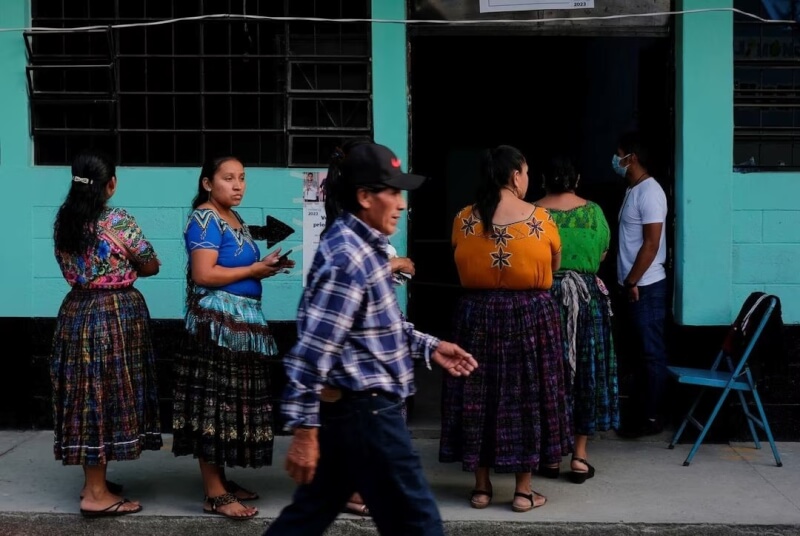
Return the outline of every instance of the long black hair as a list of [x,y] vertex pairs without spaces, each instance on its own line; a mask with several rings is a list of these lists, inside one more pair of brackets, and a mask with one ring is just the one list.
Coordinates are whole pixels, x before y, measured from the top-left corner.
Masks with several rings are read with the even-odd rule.
[[324,185],[325,191],[325,203],[326,223],[322,233],[323,235],[344,210],[352,213],[357,212],[360,207],[356,196],[357,188],[343,179],[341,164],[345,160],[351,149],[359,145],[373,143],[369,138],[354,138],[345,141],[341,146],[336,148],[332,153]]
[[550,160],[546,165],[543,171],[544,181],[544,188],[549,193],[558,194],[570,192],[574,192],[577,186],[579,176],[573,163],[569,157],[561,155],[557,155]]
[[210,192],[205,189],[203,183],[203,178],[208,178],[210,183],[222,164],[229,161],[236,161],[242,163],[238,157],[229,155],[219,156],[207,159],[203,165],[199,176],[196,194],[191,203],[192,210],[197,209],[202,204],[210,200]]
[[56,250],[66,253],[79,255],[84,253],[97,242],[97,222],[107,202],[107,186],[116,173],[115,166],[109,157],[95,150],[85,150],[76,156],[71,166],[72,180],[71,185],[65,200],[59,209],[54,224],[54,240]]
[[[192,211],[196,210],[200,205],[208,201],[210,197],[210,192],[205,189],[203,183],[203,179],[208,178],[211,182],[219,169],[225,162],[232,161],[242,162],[238,157],[230,155],[213,157],[205,160],[199,175],[197,189],[196,193],[191,203]],[[187,306],[191,306],[192,302],[197,298],[195,295],[196,283],[193,281],[191,271],[191,254],[187,260],[186,275],[186,300]]]
[[479,216],[483,222],[483,226],[486,233],[492,233],[492,220],[500,200],[500,192],[502,188],[507,186],[514,171],[522,172],[523,166],[527,161],[519,150],[511,146],[502,145],[487,151],[483,156],[481,181],[477,191],[475,206]]

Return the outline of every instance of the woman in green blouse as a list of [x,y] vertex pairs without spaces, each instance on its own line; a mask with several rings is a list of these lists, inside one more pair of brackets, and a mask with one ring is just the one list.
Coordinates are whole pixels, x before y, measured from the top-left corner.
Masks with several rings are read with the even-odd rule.
[[[547,208],[558,226],[562,241],[562,260],[560,270],[555,275],[551,292],[561,306],[562,327],[565,358],[568,362],[565,370],[570,376],[565,383],[571,387],[575,434],[575,450],[571,462],[570,479],[577,484],[594,476],[595,469],[587,462],[587,438],[597,432],[619,427],[617,366],[611,331],[611,313],[608,291],[597,273],[609,247],[610,233],[606,218],[598,205],[575,194],[580,177],[569,159],[559,157],[552,160],[545,170],[544,177],[545,196],[535,204]],[[558,470],[545,468],[543,476],[558,477]]]

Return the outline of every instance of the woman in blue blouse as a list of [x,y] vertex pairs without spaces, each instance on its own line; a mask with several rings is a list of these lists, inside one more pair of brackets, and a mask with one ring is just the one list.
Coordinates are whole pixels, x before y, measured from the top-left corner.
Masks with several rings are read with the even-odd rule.
[[263,314],[261,302],[262,280],[294,266],[294,261],[279,258],[279,249],[261,259],[259,249],[239,215],[233,208],[241,203],[246,189],[244,166],[234,156],[207,161],[199,176],[198,189],[184,233],[188,255],[186,328],[190,338],[190,350],[176,360],[173,424],[174,437],[173,452],[176,456],[191,455],[199,459],[205,490],[204,511],[236,519],[246,519],[257,515],[257,509],[243,505],[240,501],[257,499],[258,495],[239,486],[225,477],[225,467],[258,467],[272,464],[273,439],[269,379],[264,357],[277,354],[277,350]]

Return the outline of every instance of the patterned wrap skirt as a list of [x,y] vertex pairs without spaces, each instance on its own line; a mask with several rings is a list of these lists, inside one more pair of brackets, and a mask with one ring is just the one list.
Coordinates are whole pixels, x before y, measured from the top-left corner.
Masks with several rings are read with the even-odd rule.
[[149,328],[150,317],[144,298],[138,290],[129,287],[115,290],[73,288],[64,299],[58,313],[52,349],[51,378],[53,391],[54,437],[54,455],[65,465],[100,465],[112,460],[132,460],[138,458],[142,450],[159,450],[163,444],[160,429],[155,360]]
[[[611,310],[608,291],[602,281],[593,274],[584,274],[559,272],[555,274],[553,286],[551,292],[561,307],[561,314],[565,361],[568,379],[572,374],[574,379],[568,385],[573,411],[575,433],[581,435],[592,435],[597,431],[604,431],[618,428],[620,420],[619,412],[617,360],[612,337]],[[574,371],[570,371],[569,354],[574,356]]]
[[461,461],[464,471],[474,471],[481,467],[493,468],[498,473],[524,473],[537,469],[540,463],[548,464],[558,462],[573,451],[572,417],[565,387],[559,309],[548,291],[474,291],[461,298],[456,311],[454,341],[472,354],[480,366],[466,378],[445,377],[443,393],[443,414],[439,458],[443,462]]
[[187,340],[186,349],[175,360],[175,383],[173,414],[173,453],[177,456],[190,455],[220,467],[259,467],[272,464],[273,440],[271,393],[267,364],[264,357],[278,353],[263,314],[260,300],[231,294],[222,290],[203,290],[190,305],[186,317]]

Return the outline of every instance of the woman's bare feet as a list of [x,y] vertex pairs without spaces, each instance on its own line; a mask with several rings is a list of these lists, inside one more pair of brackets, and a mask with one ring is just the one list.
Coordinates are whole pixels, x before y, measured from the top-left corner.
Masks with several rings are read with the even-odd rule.
[[227,480],[224,482],[224,486],[227,491],[231,493],[238,499],[244,501],[256,500],[259,499],[259,495],[257,492],[251,491],[241,486],[235,482],[231,480]]
[[536,492],[529,489],[516,489],[512,505],[512,509],[516,512],[524,512],[543,506],[547,501],[546,497]]
[[[233,494],[228,493],[222,496],[215,498],[206,498],[203,505],[204,512],[208,513],[221,515],[225,517],[237,519],[248,519],[254,517],[258,514],[258,508],[244,505],[238,501]],[[227,494],[234,499],[225,498]]]

